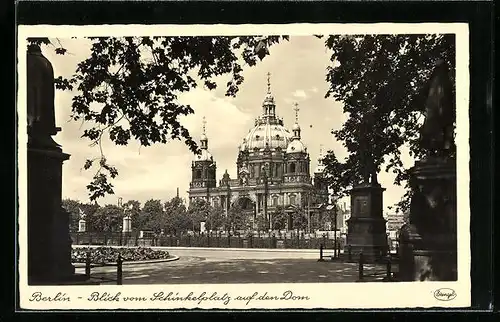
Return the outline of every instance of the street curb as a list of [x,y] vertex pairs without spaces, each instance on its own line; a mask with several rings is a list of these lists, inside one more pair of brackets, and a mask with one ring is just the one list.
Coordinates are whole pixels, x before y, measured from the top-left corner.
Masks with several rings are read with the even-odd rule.
[[258,252],[264,252],[268,253],[270,252],[285,253],[289,252],[302,253],[315,253],[313,254],[319,253],[319,250],[313,249],[285,249],[253,248],[229,248],[207,247],[187,247],[165,246],[153,246],[152,249],[167,250],[173,250],[171,251],[180,250],[197,250],[212,251],[210,250],[217,251],[230,251],[235,252],[235,251]]
[[[179,260],[179,256],[175,256],[173,254],[171,258],[163,259],[148,260],[140,261],[125,261],[121,264],[124,266],[140,265],[147,264],[155,263],[168,262]],[[72,265],[76,268],[85,268],[86,264],[84,263],[72,263]],[[111,262],[106,264],[112,265],[116,265],[116,262]]]

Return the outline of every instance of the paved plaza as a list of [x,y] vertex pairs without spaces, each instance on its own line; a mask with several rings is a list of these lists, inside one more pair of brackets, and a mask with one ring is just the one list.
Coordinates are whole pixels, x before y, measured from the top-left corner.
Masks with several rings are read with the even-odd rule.
[[[302,283],[355,282],[358,278],[358,265],[354,263],[331,262],[328,257],[325,262],[318,262],[318,252],[290,251],[280,252],[246,250],[191,249],[168,250],[180,258],[175,261],[144,264],[123,265],[123,284],[179,284],[226,283]],[[367,276],[365,281],[381,281],[385,275],[385,265],[365,264],[364,271]],[[101,267],[92,269],[92,277],[116,278],[116,267]],[[78,273],[84,273],[84,268],[77,268]],[[102,284],[114,284],[114,282],[105,282]]]

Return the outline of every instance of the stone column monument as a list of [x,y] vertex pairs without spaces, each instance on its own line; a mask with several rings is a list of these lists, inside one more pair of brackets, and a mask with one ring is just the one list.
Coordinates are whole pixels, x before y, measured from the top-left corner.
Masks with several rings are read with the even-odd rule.
[[451,82],[446,63],[440,60],[436,65],[426,89],[427,99],[425,109],[425,121],[422,128],[421,137],[421,147],[426,151],[426,155],[422,160],[415,162],[414,166],[410,171],[410,182],[412,193],[409,222],[402,227],[400,233],[400,262],[399,269],[400,279],[404,281],[453,281],[457,279],[456,190],[456,170],[455,147],[453,134],[455,118],[455,108]]
[[377,260],[386,255],[387,248],[386,229],[386,221],[383,217],[383,191],[386,189],[381,187],[377,180],[373,179],[371,181],[367,178],[363,184],[354,187],[351,191],[351,216],[347,221],[348,227],[346,244],[351,246],[352,259],[357,259],[362,251],[366,262],[372,262]]
[[51,137],[61,130],[55,124],[54,97],[54,75],[51,63],[43,56],[38,45],[29,45],[27,52],[27,84],[28,152],[27,156],[28,204],[28,279],[29,285],[54,284],[62,283],[74,277],[74,268],[71,263],[71,239],[69,233],[69,214],[61,207],[62,181],[62,162],[69,159],[69,155],[62,152],[61,148]]

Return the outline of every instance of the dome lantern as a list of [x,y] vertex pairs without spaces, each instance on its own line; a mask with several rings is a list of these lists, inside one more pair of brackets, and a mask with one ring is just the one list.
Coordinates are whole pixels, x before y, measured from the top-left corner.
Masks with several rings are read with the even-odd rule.
[[298,114],[299,110],[298,103],[296,103],[294,104],[295,118],[295,123],[292,128],[293,132],[293,136],[299,140],[300,140],[301,136],[300,137],[301,131],[301,130],[300,126],[298,122]]
[[271,93],[270,73],[268,71],[267,76],[267,93],[263,102],[263,114],[262,116],[266,118],[272,117],[273,118],[275,117],[276,107],[274,98]]
[[203,123],[201,138],[200,136],[201,147],[200,145],[201,152],[200,154],[196,156],[195,160],[198,161],[213,161],[213,157],[209,151],[208,150],[208,138],[206,134],[206,119],[204,116],[203,118],[202,125]]
[[200,139],[201,145],[201,149],[207,150],[208,148],[208,139],[206,135],[206,119],[204,115],[202,122],[202,134]]

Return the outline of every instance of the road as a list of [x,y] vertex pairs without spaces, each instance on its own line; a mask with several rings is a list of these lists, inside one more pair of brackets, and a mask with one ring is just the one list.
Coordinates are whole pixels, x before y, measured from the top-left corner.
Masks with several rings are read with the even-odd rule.
[[[238,283],[276,283],[353,282],[358,279],[358,267],[356,263],[344,263],[328,261],[322,262],[317,262],[318,256],[317,251],[295,251],[291,250],[281,251],[262,251],[247,249],[197,249],[167,248],[170,253],[180,257],[177,261],[143,264],[123,265],[123,284],[165,284]],[[375,280],[381,280],[385,275],[384,265],[365,265],[364,273],[374,275],[366,279]],[[116,278],[116,267],[102,267],[92,269],[92,276],[110,278]],[[84,273],[84,268],[77,268],[78,273]]]

